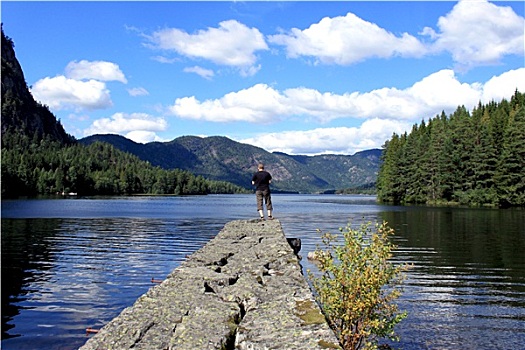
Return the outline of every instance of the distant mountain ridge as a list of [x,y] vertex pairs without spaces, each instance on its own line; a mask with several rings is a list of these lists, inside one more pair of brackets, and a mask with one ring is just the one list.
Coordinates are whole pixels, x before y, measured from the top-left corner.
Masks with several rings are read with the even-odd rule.
[[364,186],[375,183],[380,164],[381,150],[375,149],[359,152],[353,155],[320,155],[316,156],[290,155],[279,152],[271,153],[259,147],[241,143],[222,136],[201,137],[193,136],[183,136],[168,142],[155,142],[140,144],[119,135],[106,134],[89,136],[78,141],[87,145],[98,141],[108,143],[121,150],[133,154],[155,166],[167,169],[180,169],[187,170],[196,175],[201,175],[209,179],[231,182],[247,188],[251,187],[251,176],[256,169],[257,163],[262,162],[266,164],[273,177],[273,187],[275,191],[308,193],[312,193]]
[[[187,136],[181,137],[169,142],[155,142],[140,144],[118,135],[95,135],[79,140],[68,134],[60,123],[47,107],[35,101],[25,81],[21,66],[16,58],[13,41],[5,35],[2,27],[1,50],[1,80],[2,88],[1,123],[2,147],[9,145],[10,139],[15,146],[21,140],[30,140],[26,144],[40,145],[42,139],[57,141],[62,145],[73,145],[78,142],[87,145],[97,141],[105,142],[122,151],[127,152],[153,165],[166,169],[182,169],[210,180],[226,181],[247,188],[251,188],[251,177],[259,162],[264,162],[273,176],[273,189],[277,191],[289,192],[312,193],[367,186],[375,183],[379,168],[381,150],[364,151],[351,156],[345,155],[327,155],[313,156],[293,155],[277,152],[271,153],[259,147],[237,142],[226,137],[218,136],[207,137]],[[2,176],[6,183],[24,182],[35,174],[35,169],[29,169],[24,179],[19,178],[20,169],[13,165],[13,169],[6,169],[3,158]],[[39,165],[38,171],[52,171]],[[61,171],[70,171],[66,168]]]

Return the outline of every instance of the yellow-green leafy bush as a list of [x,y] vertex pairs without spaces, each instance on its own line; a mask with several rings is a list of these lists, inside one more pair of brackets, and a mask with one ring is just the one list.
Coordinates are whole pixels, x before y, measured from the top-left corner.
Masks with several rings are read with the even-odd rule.
[[[316,292],[318,300],[330,325],[338,337],[343,349],[376,349],[381,338],[397,339],[393,327],[407,316],[405,312],[400,312],[395,301],[401,294],[400,287],[406,265],[395,265],[391,260],[394,246],[388,238],[395,233],[386,223],[372,227],[371,223],[366,224],[355,230],[348,225],[345,229],[340,229],[341,236],[325,232],[322,236],[324,249],[318,247],[314,255],[320,272],[318,276],[309,271],[308,273]],[[343,240],[338,242],[338,237]]]

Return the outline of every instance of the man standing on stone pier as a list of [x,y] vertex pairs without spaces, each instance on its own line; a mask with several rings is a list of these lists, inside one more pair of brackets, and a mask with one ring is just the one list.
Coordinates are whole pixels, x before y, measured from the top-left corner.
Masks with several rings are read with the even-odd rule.
[[258,167],[258,171],[253,175],[252,180],[252,185],[256,186],[256,191],[257,209],[259,213],[261,220],[264,220],[263,199],[266,206],[269,220],[273,219],[272,212],[273,208],[271,198],[270,185],[272,177],[270,173],[264,170],[264,164],[259,162]]

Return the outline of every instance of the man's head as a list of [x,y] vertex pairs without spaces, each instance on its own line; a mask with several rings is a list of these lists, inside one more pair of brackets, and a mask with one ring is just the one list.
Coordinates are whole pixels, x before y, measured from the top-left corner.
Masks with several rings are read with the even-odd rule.
[[258,166],[258,170],[264,170],[264,164],[263,163],[259,163]]

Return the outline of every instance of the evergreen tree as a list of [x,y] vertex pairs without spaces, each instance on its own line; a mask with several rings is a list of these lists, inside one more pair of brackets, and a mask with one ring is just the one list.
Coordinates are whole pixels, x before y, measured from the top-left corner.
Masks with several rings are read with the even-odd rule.
[[517,111],[511,113],[504,135],[504,139],[502,152],[496,176],[496,180],[499,203],[502,206],[525,206],[525,109],[525,105],[521,105]]
[[382,161],[382,165],[379,172],[377,184],[378,198],[385,202],[401,203],[404,195],[404,190],[403,185],[401,182],[402,178],[400,175],[400,166],[402,159],[403,148],[404,142],[404,138],[394,133],[392,139],[386,142],[384,146],[383,145],[384,150],[381,157]]
[[114,195],[143,193],[152,194],[207,194],[213,183],[214,193],[232,193],[247,192],[243,188],[224,182],[211,181],[183,170],[166,170],[154,167],[132,155],[116,150],[113,146],[103,143],[95,143],[88,146],[83,146],[78,144],[64,145],[46,138],[30,138],[19,132],[5,133],[2,139],[2,196],[13,197],[24,195],[32,196],[38,194],[55,194],[75,192],[81,195]]
[[525,126],[524,122],[525,94],[516,91],[509,101],[503,99],[499,104],[493,101],[485,105],[479,104],[470,114],[463,105],[448,117],[444,113],[428,121],[414,126],[409,134],[402,137],[394,134],[391,140],[385,142],[380,171],[377,179],[378,197],[380,201],[396,203],[424,203],[457,202],[470,205],[525,206],[524,170],[525,166]]

